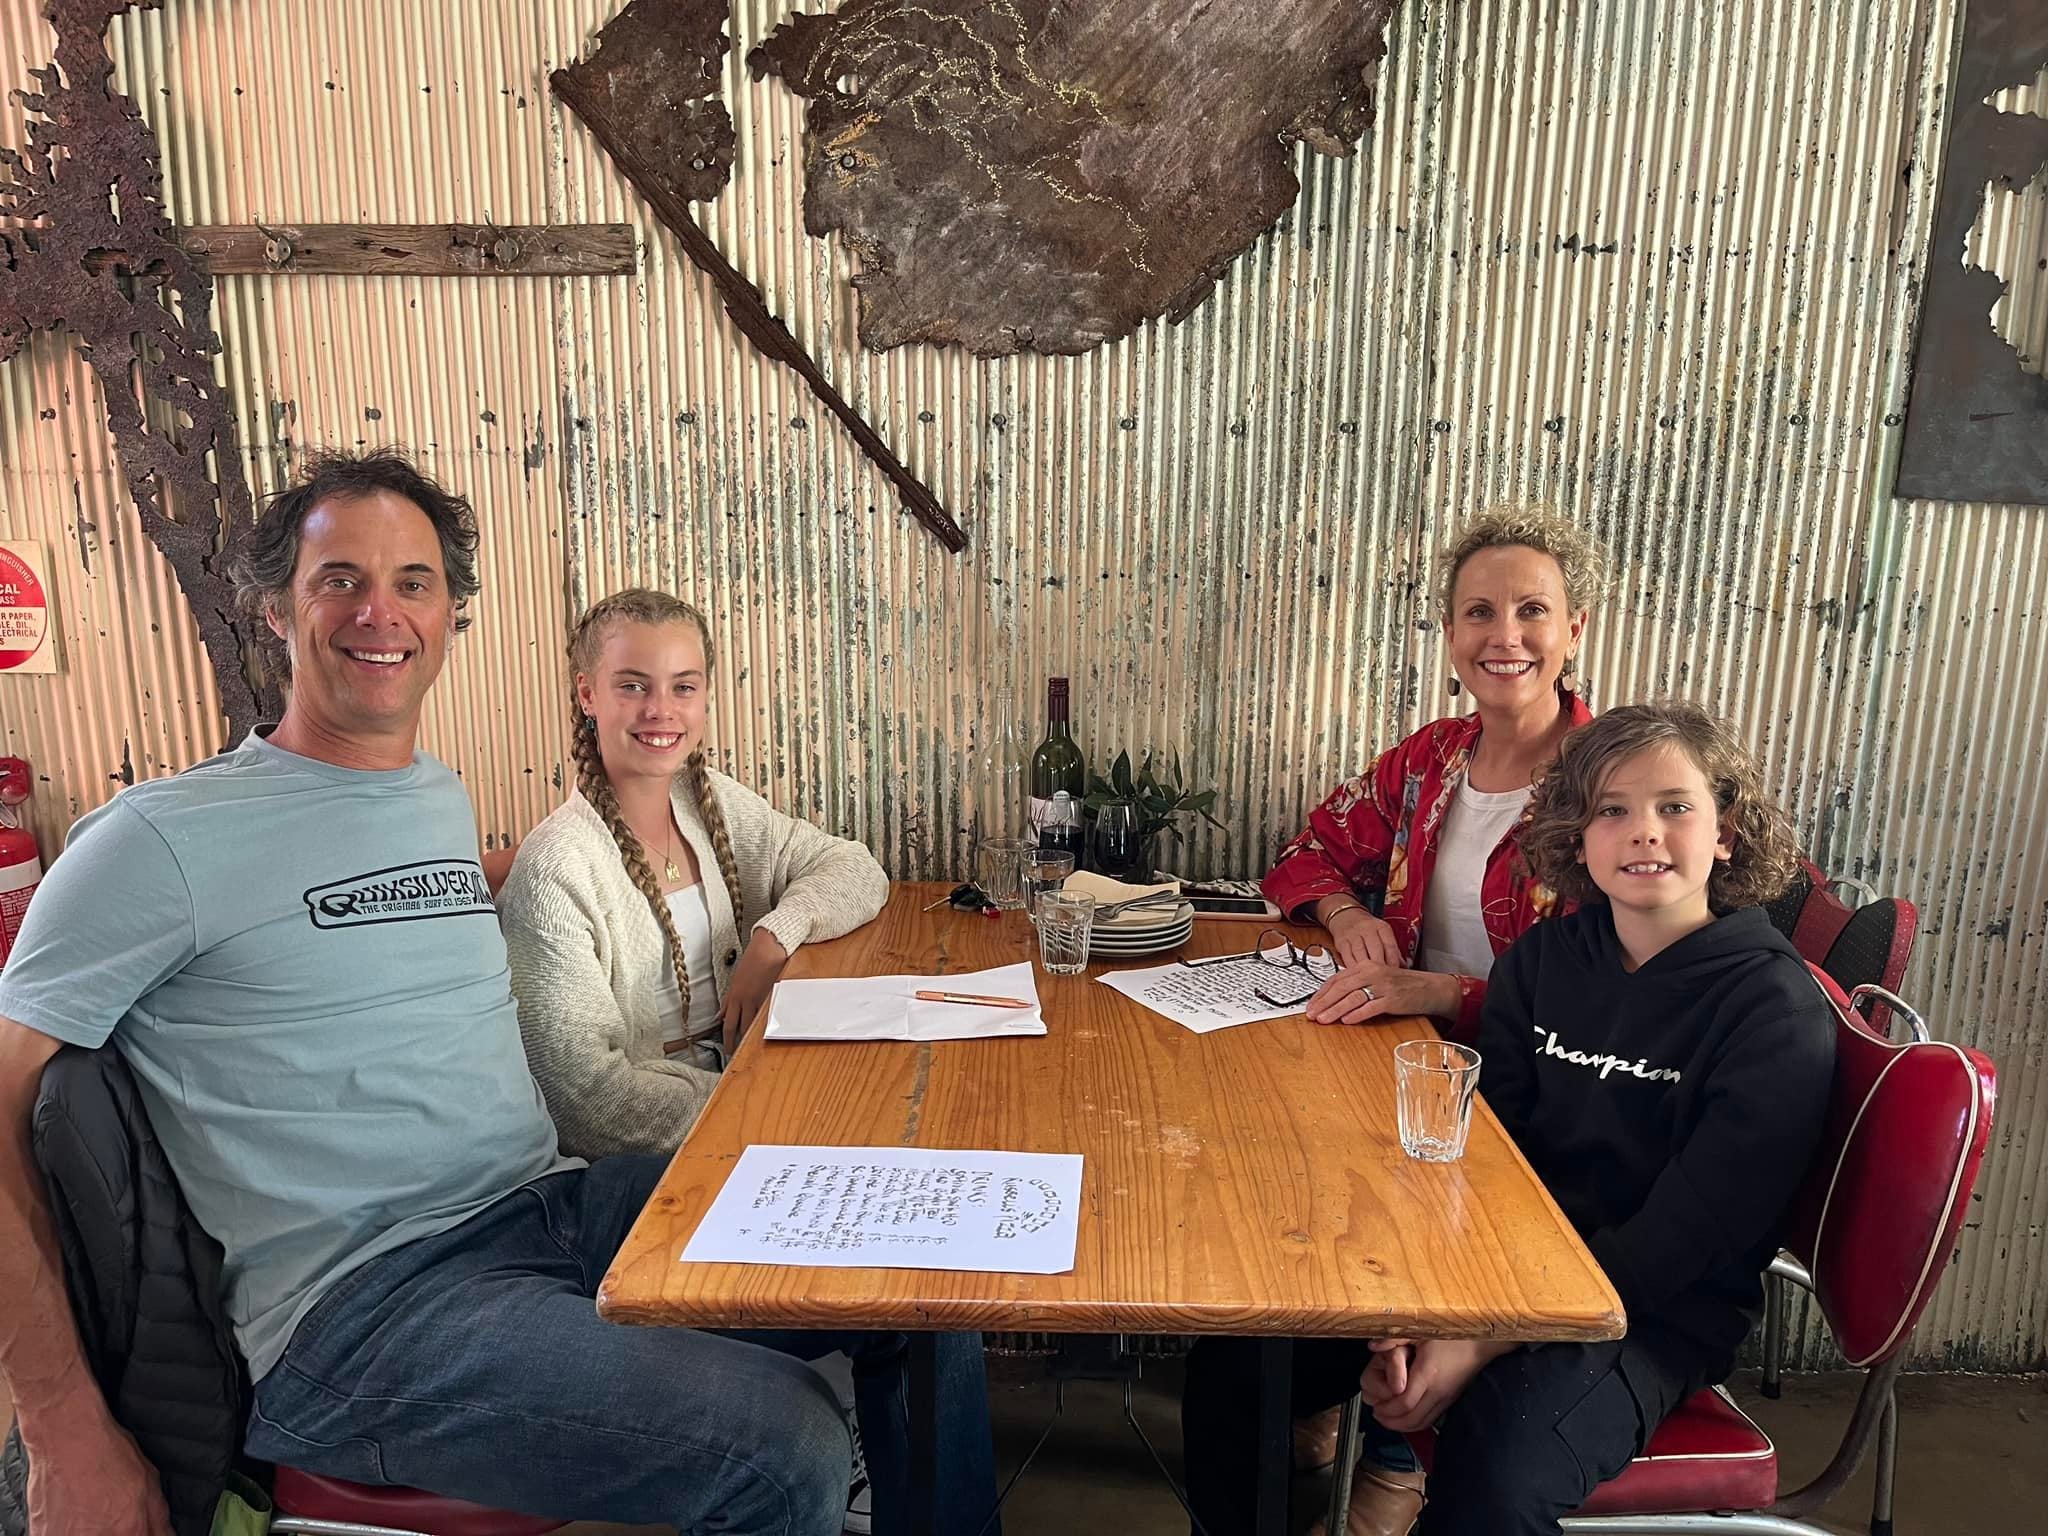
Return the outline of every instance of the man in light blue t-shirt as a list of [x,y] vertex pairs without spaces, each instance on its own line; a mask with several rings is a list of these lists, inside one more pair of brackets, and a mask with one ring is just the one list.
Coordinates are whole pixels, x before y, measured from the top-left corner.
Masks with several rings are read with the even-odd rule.
[[808,1333],[740,1340],[677,1329],[619,1329],[596,1318],[593,1289],[659,1175],[660,1159],[565,1160],[526,1063],[468,798],[450,770],[415,747],[421,710],[475,589],[476,530],[468,505],[389,452],[323,458],[266,509],[245,558],[244,595],[281,642],[293,684],[282,721],[184,774],[135,786],[81,822],[35,898],[0,983],[0,1292],[0,1354],[31,1460],[31,1536],[169,1536],[157,1481],[109,1413],[80,1354],[45,1198],[29,1157],[27,1125],[43,1063],[63,1044],[121,1049],[194,1216],[225,1248],[226,1305],[256,1386],[247,1448],[262,1458],[357,1481],[393,1483],[542,1515],[812,1536],[840,1529],[851,1447],[832,1391],[800,1359],[843,1347],[855,1357],[864,1408],[902,1390],[902,1339]]

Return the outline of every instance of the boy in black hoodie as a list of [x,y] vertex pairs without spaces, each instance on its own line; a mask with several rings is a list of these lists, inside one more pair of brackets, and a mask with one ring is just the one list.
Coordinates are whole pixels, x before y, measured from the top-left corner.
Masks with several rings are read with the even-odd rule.
[[1696,706],[1676,702],[1620,708],[1572,733],[1533,796],[1522,845],[1536,875],[1580,909],[1532,928],[1495,964],[1481,1025],[1482,1093],[1606,1271],[1628,1311],[1628,1336],[1612,1343],[1517,1346],[1473,1341],[1375,1341],[1360,1387],[1382,1430],[1439,1429],[1421,1536],[1549,1536],[1600,1482],[1618,1475],[1675,1405],[1727,1374],[1761,1300],[1760,1276],[1820,1135],[1832,1076],[1834,1016],[1803,963],[1755,904],[1781,891],[1794,867],[1790,831],[1730,728]]

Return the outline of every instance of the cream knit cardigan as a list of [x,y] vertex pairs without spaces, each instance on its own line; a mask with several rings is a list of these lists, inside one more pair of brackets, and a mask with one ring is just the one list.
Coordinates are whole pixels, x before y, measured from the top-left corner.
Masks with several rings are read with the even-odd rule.
[[[645,898],[630,880],[613,836],[581,793],[574,793],[522,842],[498,902],[526,1054],[568,1155],[592,1158],[620,1152],[669,1153],[679,1144],[719,1081],[715,1072],[663,1054],[660,1009],[663,981],[672,974],[664,935]],[[888,896],[888,879],[868,849],[783,814],[737,781],[711,770],[708,777],[727,826],[751,927],[766,928],[792,954],[807,941],[837,938],[877,916]],[[670,797],[677,824],[695,855],[710,915],[714,981],[722,999],[745,943],[707,831],[685,776],[677,776]]]

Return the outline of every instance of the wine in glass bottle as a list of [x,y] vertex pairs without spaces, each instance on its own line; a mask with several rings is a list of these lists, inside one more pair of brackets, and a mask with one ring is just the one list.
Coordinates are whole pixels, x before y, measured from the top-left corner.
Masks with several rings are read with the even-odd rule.
[[1030,810],[1039,848],[1072,852],[1078,863],[1082,849],[1081,804],[1085,788],[1085,761],[1072,736],[1069,715],[1069,679],[1055,676],[1048,681],[1048,732],[1033,754],[1029,771]]

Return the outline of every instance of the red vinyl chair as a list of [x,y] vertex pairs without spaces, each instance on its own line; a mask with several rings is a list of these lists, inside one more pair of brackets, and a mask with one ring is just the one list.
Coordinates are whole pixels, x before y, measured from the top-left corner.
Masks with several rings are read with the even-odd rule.
[[[1793,943],[1801,956],[1847,990],[1870,984],[1895,994],[1902,986],[1917,931],[1917,906],[1903,897],[1876,898],[1859,882],[1844,878],[1831,879],[1815,866],[1802,859],[1799,873],[1784,894],[1764,908],[1776,928]],[[1889,1017],[1880,1005],[1870,1016],[1881,1033],[1889,1030]],[[1837,892],[1862,892],[1864,900],[1851,908]]]
[[[1697,1393],[1660,1426],[1641,1455],[1562,1524],[1565,1530],[1614,1536],[1662,1536],[1706,1532],[1734,1536],[1825,1536],[1810,1518],[1844,1486],[1875,1442],[1880,1460],[1874,1536],[1889,1536],[1890,1461],[1896,1428],[1895,1384],[1911,1334],[1953,1251],[1988,1140],[1995,1101],[1995,1068],[1984,1055],[1947,1042],[1922,1039],[1900,1044],[1882,1038],[1838,1005],[1837,1056],[1827,1123],[1820,1149],[1796,1199],[1783,1255],[1772,1268],[1813,1293],[1848,1364],[1867,1375],[1837,1451],[1821,1474],[1789,1491],[1782,1486],[1775,1446],[1722,1388]],[[1357,1398],[1344,1409],[1338,1467],[1347,1472],[1357,1457]],[[1341,1532],[1350,1479],[1339,1471],[1327,1528]],[[1414,1438],[1426,1465],[1432,1447],[1426,1434]]]
[[546,1536],[568,1523],[558,1519],[512,1514],[408,1489],[360,1484],[281,1467],[276,1469],[270,1531],[285,1536]]
[[[1848,879],[1829,879],[1818,867],[1802,859],[1799,872],[1784,894],[1765,907],[1774,925],[1792,942],[1822,985],[1851,1016],[1868,1019],[1871,1028],[1883,1038],[1892,1035],[1898,999],[1917,932],[1917,907],[1906,898],[1873,898],[1867,887]],[[1770,1400],[1780,1397],[1789,1295],[1787,1278],[1773,1271],[1766,1278],[1760,1390]],[[1902,1015],[1918,1040],[1929,1038],[1919,1016],[1907,1008]],[[1852,909],[1836,892],[1862,892],[1862,903]]]

